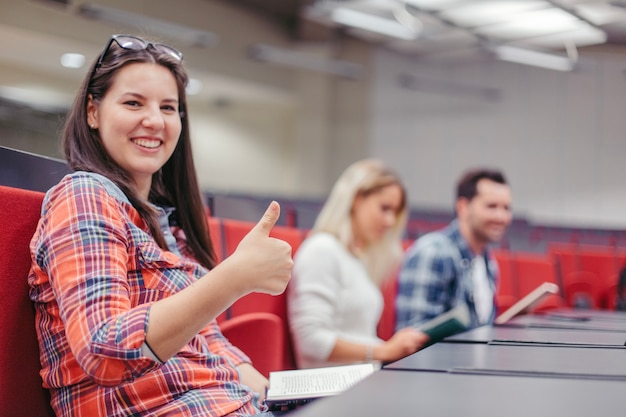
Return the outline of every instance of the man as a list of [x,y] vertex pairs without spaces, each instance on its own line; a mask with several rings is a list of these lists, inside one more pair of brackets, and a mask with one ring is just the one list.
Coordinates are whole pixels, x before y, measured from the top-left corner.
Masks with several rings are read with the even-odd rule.
[[470,328],[494,322],[495,314],[495,295],[498,271],[496,262],[490,254],[489,244],[499,241],[506,231],[512,219],[511,206],[511,190],[501,172],[486,169],[468,171],[458,182],[455,207],[456,217],[446,228],[427,234],[416,240],[408,250],[399,277],[399,285],[396,303],[397,315],[396,329],[419,324],[450,310],[461,303],[466,303],[471,317]]

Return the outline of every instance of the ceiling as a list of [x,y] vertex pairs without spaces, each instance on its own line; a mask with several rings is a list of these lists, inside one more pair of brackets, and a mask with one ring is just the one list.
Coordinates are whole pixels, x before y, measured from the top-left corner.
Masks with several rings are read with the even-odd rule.
[[[579,51],[601,45],[626,45],[626,0],[205,0],[241,9],[278,27],[294,44],[328,42],[341,37],[352,37],[418,58],[422,62],[482,60],[503,58],[496,52],[503,47],[516,47],[532,51],[547,51],[559,58],[567,58],[567,64],[575,63]],[[19,69],[0,74],[0,100],[12,100],[21,95],[23,100],[38,104],[39,109],[59,107],[63,109],[71,99],[76,83],[82,76],[82,70],[69,71],[58,65],[58,57],[69,49],[83,53],[88,63],[100,52],[102,36],[95,28],[80,39],[74,33],[83,33],[89,26],[89,19],[64,19],[80,26],[65,27],[51,23],[44,28],[41,23],[29,23],[29,13],[36,8],[42,14],[47,9],[52,14],[72,13],[80,2],[73,0],[31,0],[27,2],[0,1],[0,67]],[[247,100],[273,100],[277,103],[288,102],[291,98],[250,83],[209,73],[202,73],[204,84],[213,90],[204,91],[204,100],[227,95],[234,98],[243,97]],[[30,96],[24,96],[25,91],[17,91],[14,87],[25,83],[39,80]],[[369,18],[366,29],[355,27],[347,17]],[[401,30],[399,36],[379,33],[380,28],[390,26]],[[47,74],[62,86],[46,85],[47,80],[38,74]],[[22,21],[14,26],[11,19]]]
[[[626,0],[240,0],[234,4],[263,14],[281,25],[295,41],[312,41],[329,40],[339,35],[347,35],[384,46],[406,54],[435,62],[441,59],[483,59],[487,57],[503,58],[500,51],[515,48],[539,52],[551,52],[575,61],[579,49],[608,44],[626,45]],[[395,31],[395,35],[383,34],[386,29]]]

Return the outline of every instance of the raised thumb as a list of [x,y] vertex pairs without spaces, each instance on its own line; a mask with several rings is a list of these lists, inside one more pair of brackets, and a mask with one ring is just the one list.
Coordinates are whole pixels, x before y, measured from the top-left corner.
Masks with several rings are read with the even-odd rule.
[[276,201],[272,201],[266,210],[259,222],[255,226],[252,231],[268,236],[271,230],[276,223],[280,215],[280,205]]

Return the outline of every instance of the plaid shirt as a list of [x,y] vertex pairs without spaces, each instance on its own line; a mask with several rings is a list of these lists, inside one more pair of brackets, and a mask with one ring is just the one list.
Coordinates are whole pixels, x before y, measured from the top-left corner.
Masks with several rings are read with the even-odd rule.
[[[201,416],[246,415],[258,413],[256,397],[248,388],[239,384],[237,365],[250,360],[223,337],[215,321],[211,322],[167,362],[161,363],[142,355],[151,304],[188,286],[208,271],[190,258],[160,248],[150,234],[145,224],[120,189],[107,179],[96,174],[77,172],[67,176],[45,196],[40,223],[31,243],[33,262],[29,278],[30,296],[34,303],[44,386],[51,390],[51,406],[58,416],[109,416],[151,415]],[[180,234],[173,230],[181,253],[188,254]]]
[[[396,329],[419,324],[435,317],[451,309],[460,303],[466,303],[471,314],[471,328],[487,323],[480,323],[475,310],[471,272],[471,263],[474,256],[465,240],[460,233],[457,221],[455,219],[444,229],[425,235],[417,240],[407,251],[399,276],[399,284],[396,302]],[[486,263],[486,268],[491,291],[495,294],[498,271],[497,263],[488,249],[481,255]],[[493,322],[495,315],[495,297],[489,322]]]

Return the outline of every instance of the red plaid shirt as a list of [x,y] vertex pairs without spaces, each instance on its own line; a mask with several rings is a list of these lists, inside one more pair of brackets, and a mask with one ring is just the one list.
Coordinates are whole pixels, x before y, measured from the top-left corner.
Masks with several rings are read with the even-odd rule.
[[[42,217],[31,243],[32,267],[29,278],[30,296],[34,303],[44,386],[50,389],[52,406],[58,416],[107,416],[152,415],[200,416],[245,415],[258,413],[256,397],[248,388],[239,384],[239,374],[235,366],[250,360],[223,337],[215,321],[210,323],[182,349],[164,364],[142,355],[151,304],[186,287],[206,273],[205,269],[188,257],[181,257],[159,247],[138,214],[117,186],[100,175],[78,172],[67,176],[47,194],[42,211]],[[180,233],[175,233],[182,254],[188,254]]]

